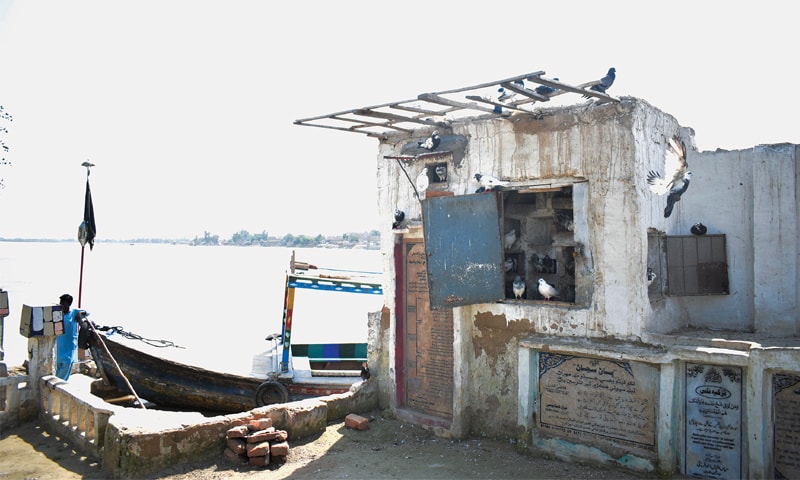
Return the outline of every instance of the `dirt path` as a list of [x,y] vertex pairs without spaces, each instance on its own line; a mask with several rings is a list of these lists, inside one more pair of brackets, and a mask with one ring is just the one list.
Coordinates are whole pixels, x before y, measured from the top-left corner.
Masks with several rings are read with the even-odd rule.
[[[342,422],[331,423],[323,434],[303,442],[290,443],[290,453],[285,464],[263,467],[237,467],[226,461],[222,455],[210,461],[175,467],[147,478],[176,480],[203,479],[357,479],[466,479],[472,478],[581,479],[616,480],[647,478],[623,471],[543,459],[517,453],[511,444],[488,439],[454,441],[438,438],[425,429],[389,418],[378,411],[365,415],[373,419],[368,430],[359,431],[346,428]],[[0,480],[32,479],[47,480],[108,478],[99,465],[74,452],[68,444],[47,432],[35,423],[28,423],[3,434],[0,438]]]

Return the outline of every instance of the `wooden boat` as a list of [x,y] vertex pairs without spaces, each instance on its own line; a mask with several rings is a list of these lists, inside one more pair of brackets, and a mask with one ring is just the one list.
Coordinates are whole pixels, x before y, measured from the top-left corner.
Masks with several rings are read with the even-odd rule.
[[287,273],[282,332],[266,338],[276,342],[273,358],[276,367],[264,378],[219,372],[183,363],[148,352],[146,348],[135,348],[129,338],[138,336],[127,334],[118,327],[110,328],[92,326],[93,332],[88,339],[91,354],[105,382],[120,391],[151,402],[162,408],[224,413],[240,412],[261,406],[302,398],[348,392],[354,383],[362,381],[359,370],[339,370],[326,373],[312,369],[305,375],[298,375],[292,364],[290,353],[305,355],[310,364],[362,361],[366,361],[366,345],[295,345],[292,351],[291,335],[294,289],[301,288],[357,293],[382,294],[381,284],[353,280],[342,275],[311,275],[297,272],[298,267],[305,272],[316,267],[294,261],[294,254],[291,263],[291,273]]

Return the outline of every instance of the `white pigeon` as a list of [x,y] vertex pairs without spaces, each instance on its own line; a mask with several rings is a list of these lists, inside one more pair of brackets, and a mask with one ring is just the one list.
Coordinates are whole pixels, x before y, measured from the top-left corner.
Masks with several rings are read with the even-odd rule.
[[538,281],[538,290],[541,295],[547,300],[559,296],[559,292],[551,285],[547,283],[544,279],[540,278]]
[[507,250],[513,246],[517,239],[517,234],[516,229],[512,229],[504,234],[504,248]]
[[416,180],[416,186],[417,190],[418,198],[422,198],[429,185],[428,170],[426,166],[417,177]]
[[509,184],[507,181],[502,181],[490,175],[484,175],[480,173],[476,173],[474,176],[475,180],[483,187],[487,190],[491,190],[497,187],[503,187]]
[[647,282],[647,286],[650,286],[655,280],[657,276],[655,272],[653,272],[652,268],[648,267],[646,276]]
[[498,92],[497,101],[501,102],[505,102],[511,100],[515,95],[516,97],[516,92],[506,90],[504,87],[499,87]]
[[512,289],[516,299],[520,299],[524,295],[526,287],[525,283],[518,274],[516,275],[514,280],[512,284]]
[[667,205],[664,211],[664,217],[670,217],[675,203],[679,201],[682,195],[688,188],[691,180],[692,174],[688,169],[683,142],[674,137],[669,140],[664,159],[665,167],[665,176],[663,177],[659,173],[652,170],[648,171],[647,181],[652,192],[659,195],[668,194]]

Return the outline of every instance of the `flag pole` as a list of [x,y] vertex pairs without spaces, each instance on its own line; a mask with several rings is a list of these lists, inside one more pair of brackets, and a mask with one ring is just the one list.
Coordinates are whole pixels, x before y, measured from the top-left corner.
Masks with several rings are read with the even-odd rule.
[[80,310],[82,303],[82,289],[84,265],[85,248],[87,242],[92,250],[93,247],[96,229],[94,217],[93,206],[89,182],[90,170],[94,165],[87,160],[80,165],[86,167],[87,174],[86,185],[83,222],[80,225],[78,231],[78,239],[81,245],[81,256],[78,301],[78,307]]

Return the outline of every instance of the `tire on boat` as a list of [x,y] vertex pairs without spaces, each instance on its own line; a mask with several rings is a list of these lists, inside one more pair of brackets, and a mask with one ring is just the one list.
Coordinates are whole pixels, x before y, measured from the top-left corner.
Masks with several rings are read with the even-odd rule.
[[289,397],[288,389],[281,383],[277,381],[265,381],[256,389],[256,406],[258,407],[287,402]]

